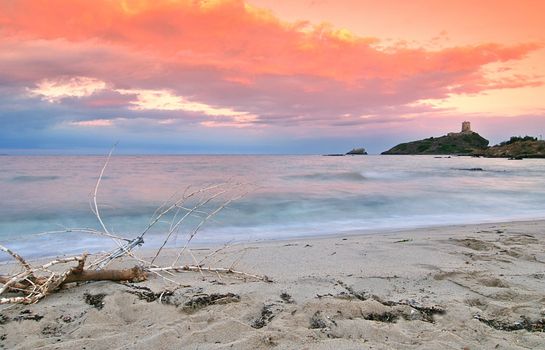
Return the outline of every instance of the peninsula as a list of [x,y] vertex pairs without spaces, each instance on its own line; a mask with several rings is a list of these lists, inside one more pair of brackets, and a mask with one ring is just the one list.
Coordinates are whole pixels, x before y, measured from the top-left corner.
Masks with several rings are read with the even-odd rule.
[[385,155],[472,155],[476,153],[483,153],[488,147],[489,141],[481,136],[477,133],[471,130],[470,122],[464,121],[462,124],[462,128],[461,132],[452,132],[440,137],[432,137],[421,140],[400,144],[381,154]]

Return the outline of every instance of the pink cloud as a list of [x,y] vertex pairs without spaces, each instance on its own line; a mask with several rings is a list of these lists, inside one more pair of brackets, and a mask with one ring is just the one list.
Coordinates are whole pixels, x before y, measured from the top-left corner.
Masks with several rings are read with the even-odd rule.
[[[158,110],[170,114],[157,119],[167,126],[166,120],[189,119],[195,114],[203,115],[200,125],[208,127],[262,125],[324,127],[330,125],[365,125],[389,121],[402,123],[400,115],[438,111],[430,107],[425,111],[412,105],[419,100],[444,98],[451,94],[475,93],[487,90],[542,85],[542,78],[517,75],[499,78],[486,74],[484,68],[491,63],[502,64],[523,59],[541,46],[533,43],[523,43],[509,46],[487,43],[477,45],[437,49],[411,48],[399,43],[387,45],[376,38],[358,37],[347,31],[322,24],[312,25],[307,22],[283,22],[268,11],[249,6],[241,0],[209,1],[166,1],[53,0],[49,1],[14,0],[0,3],[0,68],[8,84],[30,87],[36,94],[49,101],[61,101],[71,94],[87,107],[130,109],[140,117],[147,111]],[[98,86],[70,88],[69,80],[84,76],[109,85],[112,90],[108,96]],[[60,90],[40,89],[41,84],[60,76],[69,77]],[[381,118],[360,118],[361,115],[377,115]]]
[[385,50],[374,48],[379,39],[358,37],[344,30],[339,30],[327,25],[318,25],[311,28],[308,24],[282,22],[267,11],[246,5],[242,0],[207,1],[168,1],[164,0],[131,2],[71,0],[67,1],[55,0],[46,2],[25,0],[16,0],[0,5],[0,23],[4,32],[21,37],[47,39],[64,39],[74,42],[96,39],[104,43],[119,44],[135,50],[161,56],[181,64],[214,67],[221,70],[236,71],[242,74],[239,78],[248,79],[244,74],[305,75],[322,77],[355,83],[361,80],[383,79],[396,80],[438,71],[462,75],[474,73],[484,64],[520,59],[539,46],[534,44],[522,44],[511,46],[492,44],[450,48],[434,51],[393,46]]

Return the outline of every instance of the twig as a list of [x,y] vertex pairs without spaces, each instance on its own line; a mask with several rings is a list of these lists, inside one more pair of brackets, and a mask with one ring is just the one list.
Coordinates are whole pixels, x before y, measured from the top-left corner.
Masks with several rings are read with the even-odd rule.
[[90,228],[67,228],[63,230],[49,231],[39,233],[36,235],[46,235],[50,234],[69,233],[77,232],[84,233],[107,237],[113,239],[123,241],[130,241],[130,239],[119,236],[94,229]]
[[203,258],[201,259],[197,265],[202,265],[204,262],[205,261],[211,258],[220,252],[230,247],[230,243],[233,241],[229,241],[222,247],[218,248],[214,251]]
[[174,271],[178,272],[189,271],[193,271],[195,272],[202,271],[206,272],[230,274],[262,281],[267,282],[273,282],[268,276],[264,275],[257,275],[244,272],[228,268],[203,267],[192,265],[181,265],[179,266],[161,267],[148,269],[151,271]]
[[197,205],[186,213],[169,231],[165,239],[160,247],[151,261],[151,263],[153,263],[159,255],[162,250],[169,240],[174,232],[175,232],[184,220],[192,213],[196,210],[207,204],[214,199],[221,195],[225,193],[227,191],[222,191],[218,193],[217,193],[206,200],[197,204]]
[[0,249],[10,255],[22,265],[27,271],[31,271],[31,266],[18,254],[14,252],[8,248],[2,245],[0,245]]
[[176,265],[178,262],[181,256],[192,240],[197,233],[206,222],[209,219],[218,213],[222,210],[228,205],[234,201],[239,199],[246,195],[248,193],[245,193],[237,197],[228,200],[224,203],[202,220],[201,221],[197,226],[191,233],[184,246],[179,252],[175,260],[172,264],[172,266]]
[[94,190],[93,195],[94,212],[105,233],[110,234],[110,233],[106,227],[100,215],[99,209],[97,201],[97,195],[98,191],[103,175],[112,155],[112,154],[115,149],[117,145],[117,142],[111,149],[104,165],[97,180]]

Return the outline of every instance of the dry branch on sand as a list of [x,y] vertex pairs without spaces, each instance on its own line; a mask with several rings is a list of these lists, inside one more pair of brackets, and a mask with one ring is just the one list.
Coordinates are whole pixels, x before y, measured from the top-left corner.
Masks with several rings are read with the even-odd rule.
[[[229,267],[216,267],[204,265],[204,261],[219,252],[222,247],[198,262],[190,249],[191,242],[205,224],[230,204],[246,195],[250,186],[246,184],[229,182],[210,185],[193,190],[189,187],[181,194],[175,194],[155,211],[150,222],[142,232],[131,238],[122,237],[110,232],[103,220],[100,211],[97,197],[101,181],[113,153],[113,148],[109,154],[98,178],[90,199],[91,210],[100,224],[100,229],[86,228],[70,228],[59,232],[76,232],[95,235],[112,240],[118,248],[102,254],[89,255],[85,253],[79,256],[58,258],[41,265],[31,265],[22,256],[0,244],[0,250],[11,256],[23,270],[7,276],[0,276],[0,304],[21,303],[27,304],[34,303],[68,283],[105,280],[114,281],[129,281],[138,282],[146,279],[150,273],[174,282],[164,275],[188,271],[204,273],[227,274],[241,278],[269,282],[269,277],[236,270],[234,264]],[[169,226],[158,249],[150,260],[136,256],[134,249],[144,244],[144,238],[159,223],[169,222]],[[175,243],[181,234],[183,224],[186,232],[184,245],[176,251],[174,260],[166,266],[156,264],[167,245]],[[112,262],[124,258],[134,262],[134,267],[126,269],[106,269]],[[181,264],[183,255],[190,257],[195,264]],[[70,263],[77,263],[77,266],[69,266]]]

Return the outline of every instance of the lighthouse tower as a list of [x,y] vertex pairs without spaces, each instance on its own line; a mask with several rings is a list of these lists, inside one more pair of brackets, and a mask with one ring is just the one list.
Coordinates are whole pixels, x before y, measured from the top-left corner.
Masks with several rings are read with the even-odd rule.
[[468,121],[464,121],[462,124],[462,128],[461,132],[464,133],[470,133],[472,132],[470,122]]

